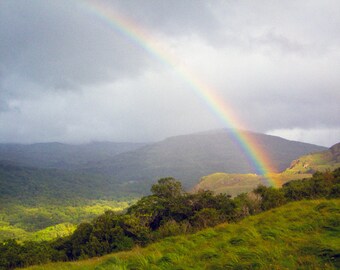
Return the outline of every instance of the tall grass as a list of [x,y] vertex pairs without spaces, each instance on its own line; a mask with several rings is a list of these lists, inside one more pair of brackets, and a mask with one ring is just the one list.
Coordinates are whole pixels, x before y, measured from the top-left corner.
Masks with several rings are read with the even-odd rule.
[[340,269],[340,200],[317,200],[315,201],[302,201],[289,204],[258,215],[247,218],[236,224],[223,224],[216,227],[207,229],[192,235],[185,235],[174,237],[170,237],[144,248],[136,248],[131,251],[118,253],[99,258],[71,263],[60,263],[31,267],[30,270],[53,269],[59,270],[70,269],[94,270],[123,269],[137,270],[142,269],[165,269],[169,270],[190,269],[324,269]]

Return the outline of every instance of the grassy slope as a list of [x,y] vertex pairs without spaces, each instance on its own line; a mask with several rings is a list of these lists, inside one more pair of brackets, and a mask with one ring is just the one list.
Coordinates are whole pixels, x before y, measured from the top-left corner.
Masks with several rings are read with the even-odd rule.
[[[305,178],[310,178],[314,172],[319,171],[331,170],[332,171],[340,166],[340,144],[336,144],[328,150],[302,156],[292,162],[291,166],[281,173],[271,173],[270,176],[278,186],[290,181]],[[248,192],[254,189],[260,184],[264,184],[268,182],[261,176],[253,174],[239,174],[215,173],[210,175],[203,177],[193,190],[196,191],[200,189],[207,190],[211,190],[217,193],[226,193],[235,196],[243,192]]]
[[200,189],[207,190],[211,190],[218,194],[219,193],[226,193],[230,195],[235,196],[243,192],[247,192],[251,191],[255,188],[260,184],[263,183],[263,178],[255,174],[235,174],[219,173],[216,173],[206,176],[201,179],[199,184],[193,189],[194,193]]
[[[219,173],[215,173],[210,175],[203,177],[198,184],[194,187],[193,191],[197,191],[201,189],[206,190],[211,190],[217,193],[225,193],[234,196],[244,192],[249,192],[256,188],[259,184],[263,184],[268,185],[268,180],[261,176],[254,174],[237,174]],[[292,174],[274,173],[270,173],[271,180],[272,178],[278,187],[285,183],[289,181],[294,180],[305,178],[310,178],[313,174]]]
[[99,270],[104,269],[233,269],[335,269],[340,267],[340,241],[339,237],[340,229],[340,200],[319,200],[315,201],[303,201],[288,204],[284,206],[255,216],[249,217],[236,224],[224,224],[214,228],[204,230],[199,233],[168,238],[144,248],[137,248],[131,251],[108,255],[104,257],[71,263],[56,263],[47,265],[30,267],[29,270],[52,269],[60,270],[73,269]]
[[291,166],[282,173],[283,175],[298,174],[312,173],[316,171],[324,171],[328,169],[332,171],[340,166],[340,143],[335,145],[328,150],[316,153],[305,155],[296,160],[292,162]]

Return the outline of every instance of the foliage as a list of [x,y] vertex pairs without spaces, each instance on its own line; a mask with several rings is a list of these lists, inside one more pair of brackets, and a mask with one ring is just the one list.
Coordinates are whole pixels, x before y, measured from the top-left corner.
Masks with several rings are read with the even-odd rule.
[[213,228],[209,228],[194,234],[166,238],[143,249],[137,247],[128,252],[121,252],[98,258],[70,263],[56,263],[32,267],[28,270],[75,270],[142,269],[167,269],[171,270],[180,269],[290,269],[339,269],[340,241],[338,237],[340,230],[339,224],[340,216],[340,200],[323,200],[293,202],[267,212],[246,218],[235,224],[224,224]]
[[284,185],[282,189],[285,194],[285,197],[290,200],[300,200],[304,198],[309,199],[313,199],[327,197],[334,198],[339,197],[340,173],[340,167],[332,172],[328,171],[323,173],[319,172],[314,173],[313,177],[310,179],[305,179],[294,181],[289,182]]
[[89,221],[108,210],[121,211],[125,209],[135,201],[127,197],[125,201],[91,200],[78,200],[76,201],[66,200],[58,202],[44,200],[33,205],[25,205],[13,200],[7,201],[1,204],[0,211],[0,242],[9,239],[16,239],[20,241],[37,241],[50,240],[69,235],[75,230],[76,224],[86,221]]
[[[128,208],[125,214],[118,214],[112,211],[107,211],[92,221],[80,224],[71,236],[66,237],[45,243],[37,243],[27,242],[21,245],[14,241],[5,242],[1,247],[4,254],[0,254],[0,267],[25,266],[31,264],[62,260],[75,260],[107,254],[112,252],[130,249],[134,246],[143,246],[162,237],[192,232],[224,222],[235,222],[249,215],[280,206],[290,201],[301,199],[329,198],[337,196],[340,179],[340,168],[333,172],[315,173],[310,180],[300,180],[295,183],[285,185],[282,189],[275,189],[271,187],[260,186],[250,194],[238,196],[234,199],[224,194],[215,195],[209,191],[200,191],[193,194],[185,193],[176,179],[172,178],[160,179],[151,189],[154,194],[144,197],[134,205]],[[214,262],[211,269],[234,267],[237,263],[246,268],[260,268],[264,265],[259,257],[268,256],[266,248],[256,255],[249,250],[242,253],[239,249],[247,245],[256,246],[259,237],[266,241],[283,241],[284,234],[274,229],[268,219],[261,222],[262,231],[258,231],[253,227],[246,227],[241,230],[235,229],[233,236],[228,238],[226,246],[239,250],[235,254],[236,261],[227,256],[231,260],[221,264],[220,250],[226,250],[224,246],[212,248],[198,254],[194,261],[201,262]],[[335,216],[339,205],[331,206],[326,203],[318,205],[315,211],[322,214],[326,212],[334,216],[328,218],[327,224],[322,224],[322,218],[315,219],[313,210],[306,214],[303,209],[289,214],[283,222],[294,221],[288,228],[289,232],[304,233],[310,232],[318,233],[321,229],[331,228],[328,232],[331,242],[339,225],[339,216]],[[325,241],[323,246],[314,247],[313,243],[303,243],[297,250],[305,261],[309,268],[322,265],[331,269],[333,259],[339,255],[335,245],[330,246]],[[155,259],[141,258],[135,258],[127,265],[127,269],[148,269],[155,263]],[[164,254],[159,260],[162,267],[168,269],[169,265],[176,265],[175,261],[180,260],[179,255],[171,256]],[[197,234],[198,243],[202,243],[201,239],[209,242],[216,239],[217,232],[213,230],[208,230]],[[167,253],[176,253],[178,246],[169,245]],[[276,257],[281,258],[281,253],[270,257],[270,262],[275,266]],[[311,254],[316,257],[308,266],[308,259]],[[296,267],[301,263],[291,260],[291,266]],[[303,213],[305,220],[298,220]],[[311,221],[316,219],[316,224]]]
[[[60,204],[60,201],[75,202],[79,200],[97,200],[101,199],[108,200],[114,198],[117,200],[128,197],[137,197],[135,193],[131,191],[126,187],[122,186],[121,183],[111,177],[100,174],[92,174],[85,172],[74,171],[54,169],[30,168],[14,164],[8,164],[0,161],[0,203],[4,203],[14,200],[23,204],[32,206],[38,203],[46,202]],[[138,198],[142,192],[139,192]]]
[[270,209],[276,207],[283,205],[285,203],[286,199],[282,190],[283,189],[276,189],[272,187],[266,187],[261,185],[254,190],[254,193],[259,195],[261,196],[261,200],[260,207],[262,211],[265,211]]
[[176,198],[180,196],[184,193],[181,183],[175,179],[171,177],[167,177],[169,178],[162,178],[155,184],[151,187],[151,191],[154,195],[158,197],[162,197],[167,199],[172,198]]

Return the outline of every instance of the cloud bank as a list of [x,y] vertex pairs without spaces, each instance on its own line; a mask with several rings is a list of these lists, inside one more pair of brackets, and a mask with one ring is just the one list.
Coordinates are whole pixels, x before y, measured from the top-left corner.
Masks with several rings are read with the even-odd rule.
[[337,73],[340,68],[340,3],[336,1],[184,1],[94,1],[106,6],[139,25],[165,53],[174,57],[176,68],[171,68],[97,15],[85,1],[62,1],[38,0],[33,1],[5,0],[0,2],[0,142],[26,142],[57,141],[78,143],[96,140],[123,141],[155,141],[174,135],[226,127],[212,109],[175,70],[186,69],[210,86],[227,106],[231,106],[234,112],[250,130],[269,133],[293,139],[329,146],[340,140],[340,78]]

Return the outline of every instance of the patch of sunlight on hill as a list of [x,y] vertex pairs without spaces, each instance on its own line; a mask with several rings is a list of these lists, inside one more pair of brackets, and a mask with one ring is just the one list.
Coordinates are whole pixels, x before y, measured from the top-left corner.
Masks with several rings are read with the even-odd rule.
[[196,192],[201,189],[204,190],[209,190],[213,191],[218,194],[219,193],[225,193],[234,196],[244,192],[250,192],[259,185],[265,182],[263,177],[255,174],[235,174],[219,173],[216,173],[203,177],[198,184],[194,187],[193,191]]
[[224,224],[204,230],[195,234],[167,238],[145,248],[136,248],[131,251],[117,253],[94,259],[70,263],[57,263],[26,268],[32,270],[63,270],[69,269],[94,270],[117,269],[230,269],[340,269],[340,241],[339,237],[340,199],[334,200],[319,200],[294,202],[258,215],[249,217],[236,224]]
[[[235,174],[219,173],[215,173],[210,175],[203,177],[198,184],[194,187],[193,192],[196,192],[201,189],[204,190],[210,190],[217,194],[221,193],[225,193],[230,195],[233,197],[245,192],[250,192],[260,185],[264,185],[268,186],[269,184],[268,180],[265,177],[254,174]],[[313,174],[293,174],[271,173],[269,175],[270,181],[275,183],[275,187],[281,187],[285,183],[294,180],[305,178],[310,178]]]
[[332,171],[339,167],[340,167],[340,143],[333,146],[328,150],[320,152],[310,154],[302,156],[298,159],[294,160],[289,168],[286,169],[283,173],[284,175],[295,174],[304,174],[308,173],[310,174],[319,171],[323,172],[326,170]]
[[108,210],[119,212],[127,208],[137,200],[135,199],[131,199],[127,201],[94,200],[80,201],[79,200],[78,205],[56,205],[51,203],[47,204],[40,204],[36,206],[28,206],[13,202],[3,204],[0,210],[0,241],[3,241],[7,239],[16,239],[21,242],[26,241],[48,241],[60,237],[70,235],[75,229],[77,224],[85,221],[89,221],[94,218],[102,214]]
[[[340,167],[340,144],[338,144],[325,151],[314,153],[302,156],[292,162],[289,168],[280,173],[269,173],[270,182],[275,183],[275,187],[280,187],[285,183],[294,180],[309,178],[317,171],[323,172],[327,170],[332,171]],[[261,176],[254,174],[238,174],[218,173],[214,173],[201,178],[200,182],[193,188],[193,191],[198,191],[199,189],[210,190],[216,193],[225,193],[232,196],[236,196],[241,193],[251,191],[261,184],[264,185],[268,185],[268,180]]]

